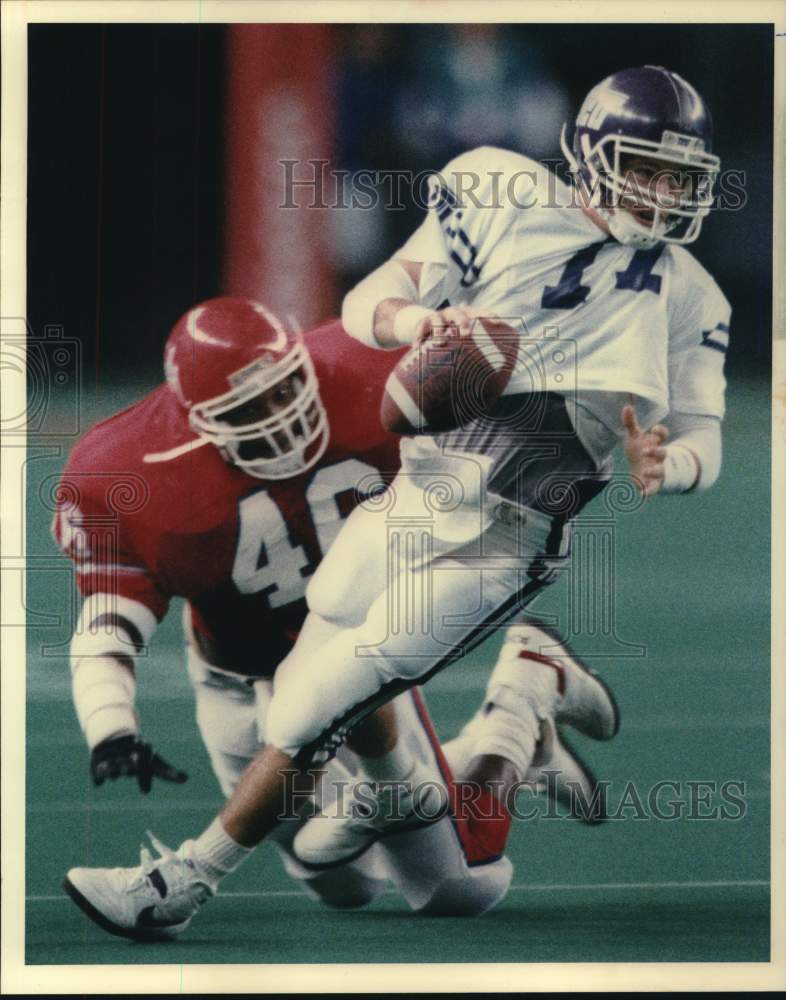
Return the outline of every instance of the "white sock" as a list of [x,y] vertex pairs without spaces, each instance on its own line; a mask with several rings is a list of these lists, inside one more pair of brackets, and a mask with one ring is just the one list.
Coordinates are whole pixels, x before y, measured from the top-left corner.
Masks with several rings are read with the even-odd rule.
[[256,849],[242,846],[226,833],[218,816],[206,830],[192,842],[191,855],[196,864],[212,879],[216,881],[237,869],[244,860]]
[[500,657],[489,680],[484,707],[471,721],[472,755],[495,755],[505,758],[515,767],[518,780],[524,780],[535,753],[536,745],[540,737],[541,719],[549,717],[555,709],[558,692],[558,675],[554,669],[545,665],[540,669],[524,669],[515,645],[510,653]]
[[516,706],[517,711],[511,711],[509,707],[494,702],[479,718],[473,734],[472,756],[491,755],[502,757],[512,763],[516,771],[517,780],[523,780],[534,757],[536,745],[540,735],[540,720],[524,706]]

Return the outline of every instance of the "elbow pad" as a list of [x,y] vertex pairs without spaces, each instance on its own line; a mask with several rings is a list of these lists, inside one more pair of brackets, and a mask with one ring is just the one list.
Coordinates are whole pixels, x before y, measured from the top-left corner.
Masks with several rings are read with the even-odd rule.
[[418,297],[418,289],[404,268],[396,260],[389,260],[371,273],[354,287],[344,298],[342,306],[342,322],[345,329],[351,336],[368,346],[380,349],[381,346],[374,335],[374,321],[377,307],[381,301],[392,298],[416,302]]

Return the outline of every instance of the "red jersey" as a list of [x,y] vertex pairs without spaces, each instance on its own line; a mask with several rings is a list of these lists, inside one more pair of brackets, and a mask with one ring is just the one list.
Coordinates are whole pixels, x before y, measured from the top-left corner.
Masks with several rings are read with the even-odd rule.
[[350,511],[381,481],[389,482],[399,467],[399,438],[382,430],[378,415],[385,379],[402,352],[381,352],[366,347],[348,336],[337,320],[305,334],[331,430],[327,448],[316,465],[290,480],[262,481],[228,464],[211,444],[178,454],[177,448],[195,439],[186,411],[165,384],[140,401],[89,430],[73,449],[60,483],[59,505],[53,528],[58,545],[75,561],[79,590],[85,597],[98,592],[115,593],[146,605],[161,621],[173,595],[188,599],[201,651],[215,665],[249,675],[270,675],[291,647],[306,614],[304,588]]

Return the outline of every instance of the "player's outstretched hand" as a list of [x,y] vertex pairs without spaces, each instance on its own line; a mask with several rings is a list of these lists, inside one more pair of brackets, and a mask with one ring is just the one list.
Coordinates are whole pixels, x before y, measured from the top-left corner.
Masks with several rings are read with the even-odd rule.
[[102,785],[107,778],[114,780],[122,776],[136,777],[141,791],[146,794],[150,791],[154,777],[176,783],[186,782],[188,775],[184,772],[176,769],[155,752],[150,744],[133,735],[125,735],[104,740],[92,750],[90,762],[91,775],[95,785]]
[[467,306],[450,306],[440,310],[436,310],[423,318],[416,333],[414,341],[416,345],[433,336],[439,337],[440,334],[450,334],[465,337],[470,335],[474,324],[477,319],[488,318],[496,318],[494,314],[490,314],[488,311]]
[[664,445],[669,435],[668,429],[659,423],[647,431],[642,430],[636,418],[635,408],[632,402],[623,407],[621,417],[625,430],[623,444],[631,473],[636,480],[643,496],[650,496],[658,492],[663,484],[666,453]]

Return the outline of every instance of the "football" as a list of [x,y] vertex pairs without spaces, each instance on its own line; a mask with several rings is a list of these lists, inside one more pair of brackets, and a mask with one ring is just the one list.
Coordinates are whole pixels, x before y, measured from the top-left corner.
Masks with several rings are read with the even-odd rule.
[[447,327],[409,350],[399,361],[387,379],[381,405],[380,416],[383,427],[388,431],[402,435],[429,434],[456,429],[490,412],[508,384],[518,356],[519,334],[508,324],[496,318],[475,319],[470,335],[460,336],[456,327]]

